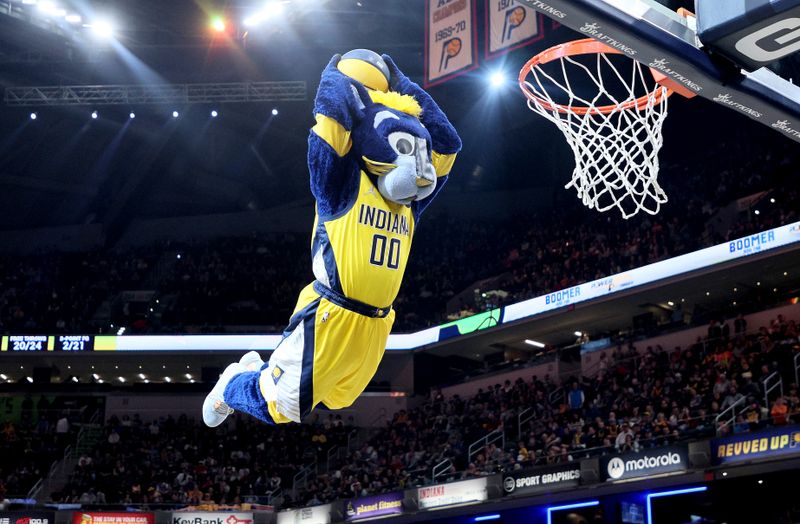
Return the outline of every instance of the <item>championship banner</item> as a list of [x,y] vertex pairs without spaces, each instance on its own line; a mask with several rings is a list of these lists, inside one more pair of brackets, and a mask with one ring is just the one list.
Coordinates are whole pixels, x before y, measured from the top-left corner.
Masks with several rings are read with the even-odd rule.
[[688,470],[688,454],[685,446],[668,446],[666,447],[648,449],[640,452],[605,456],[600,459],[600,469],[601,477],[605,480],[623,480],[684,471]]
[[354,499],[347,502],[345,510],[345,516],[347,521],[354,521],[362,519],[383,516],[402,514],[403,510],[402,504],[404,496],[402,492],[395,492],[369,497]]
[[437,84],[475,67],[477,63],[476,41],[474,27],[474,0],[426,0],[425,53],[425,87]]
[[55,524],[55,512],[37,511],[14,511],[10,512],[4,511],[0,511],[0,524]]
[[713,439],[711,443],[712,451],[712,462],[717,465],[782,456],[800,453],[800,425],[782,428],[775,428],[759,432],[731,436]]
[[578,486],[580,482],[580,463],[576,463],[547,468],[536,468],[514,471],[506,475],[503,480],[503,488],[506,495],[526,495]]
[[73,513],[72,524],[155,524],[154,513],[135,513],[113,512],[76,512]]
[[484,501],[488,499],[487,488],[487,478],[483,477],[475,479],[433,486],[418,488],[418,505],[419,509],[430,509],[453,505]]
[[507,51],[526,45],[541,36],[540,31],[537,12],[515,0],[487,0],[486,7],[486,45],[485,54],[488,59]]
[[331,524],[331,504],[322,505],[292,510],[284,511],[277,513],[277,524]]
[[231,512],[173,512],[171,519],[172,524],[253,524],[253,513]]

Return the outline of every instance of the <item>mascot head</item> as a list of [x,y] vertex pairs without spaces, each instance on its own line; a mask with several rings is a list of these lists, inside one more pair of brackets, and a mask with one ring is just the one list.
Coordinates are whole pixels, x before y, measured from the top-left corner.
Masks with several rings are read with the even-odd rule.
[[419,120],[422,110],[418,102],[411,96],[392,92],[368,91],[362,87],[353,85],[352,90],[359,112],[352,134],[353,150],[363,170],[370,175],[385,199],[407,206],[414,201],[423,199],[431,195],[436,186],[436,173],[431,162],[431,136]]

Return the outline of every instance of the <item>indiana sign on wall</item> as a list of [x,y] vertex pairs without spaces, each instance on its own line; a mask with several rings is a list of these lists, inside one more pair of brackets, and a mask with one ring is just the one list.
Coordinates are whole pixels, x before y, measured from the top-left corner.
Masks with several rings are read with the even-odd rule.
[[525,45],[539,38],[541,34],[537,12],[515,0],[486,0],[486,46],[485,53],[488,58]]
[[453,505],[484,501],[488,499],[487,480],[486,476],[480,478],[419,488],[417,491],[419,509],[429,509]]
[[425,86],[431,86],[471,69],[477,65],[475,27],[474,0],[425,0],[426,14],[425,37]]

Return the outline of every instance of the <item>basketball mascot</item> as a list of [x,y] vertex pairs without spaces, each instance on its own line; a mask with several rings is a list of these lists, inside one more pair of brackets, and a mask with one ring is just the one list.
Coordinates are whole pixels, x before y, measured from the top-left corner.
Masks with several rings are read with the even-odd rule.
[[461,145],[457,132],[431,97],[398,69],[390,57],[357,49],[343,56],[335,55],[322,74],[314,105],[315,123],[309,135],[308,162],[316,210],[311,249],[314,282],[303,288],[283,338],[266,363],[253,351],[227,367],[203,404],[204,424],[215,428],[237,409],[270,424],[302,421],[318,403],[333,410],[350,406],[371,381],[382,358],[395,315],[391,305],[397,295],[408,260],[412,239],[422,213],[443,187]]

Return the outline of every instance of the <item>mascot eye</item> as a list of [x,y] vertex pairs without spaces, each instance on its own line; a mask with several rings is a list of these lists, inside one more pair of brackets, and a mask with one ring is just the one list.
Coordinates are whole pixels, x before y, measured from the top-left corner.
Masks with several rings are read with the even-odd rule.
[[407,133],[401,132],[390,133],[388,137],[389,144],[398,155],[411,155],[414,153],[415,145],[415,141],[413,136]]

